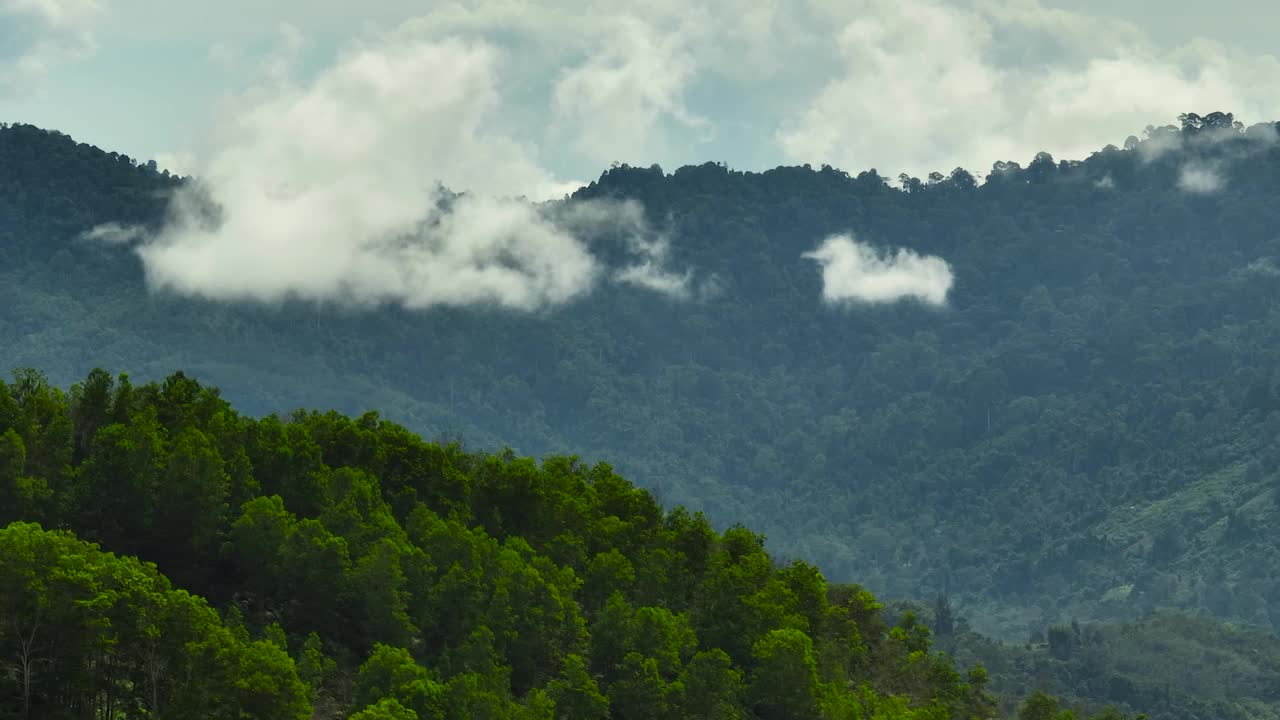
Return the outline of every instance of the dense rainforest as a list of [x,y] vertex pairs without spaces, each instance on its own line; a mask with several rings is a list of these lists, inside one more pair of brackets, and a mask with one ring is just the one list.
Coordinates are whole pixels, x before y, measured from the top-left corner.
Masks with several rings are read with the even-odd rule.
[[[1182,670],[1227,657],[1254,685],[1215,684],[1205,693],[1248,700],[1229,711],[1263,718],[1279,607],[1280,396],[1277,291],[1280,287],[1280,144],[1272,122],[1245,128],[1226,113],[1190,114],[1080,160],[999,161],[982,184],[963,168],[922,179],[797,166],[747,174],[714,163],[677,169],[615,167],[566,202],[607,197],[637,199],[671,238],[672,265],[692,268],[716,290],[685,301],[619,287],[551,312],[524,314],[477,308],[347,310],[298,302],[266,307],[148,293],[138,258],[126,247],[83,239],[84,231],[106,222],[155,226],[163,222],[168,194],[187,180],[25,124],[0,128],[0,366],[44,368],[55,385],[69,386],[100,365],[158,382],[178,367],[219,387],[249,417],[322,406],[357,416],[371,409],[472,459],[509,446],[521,454],[606,459],[666,506],[701,511],[721,533],[741,522],[762,534],[777,557],[804,557],[837,585],[855,581],[883,598],[918,599],[940,595],[978,631],[1018,643],[1006,646],[955,631],[947,652],[988,665],[994,689],[1048,688],[1070,702],[1116,701],[1135,710],[1164,706],[1170,717],[1203,716],[1184,702],[1197,684],[1141,677],[1141,662],[1187,652]],[[912,302],[834,307],[822,304],[822,273],[806,254],[832,233],[850,233],[879,248],[902,246],[947,260],[956,282],[943,309]],[[104,510],[102,526],[68,524],[106,550],[155,562],[174,584],[228,608],[223,570],[192,578],[185,562],[107,540],[125,535]],[[18,496],[36,502],[53,467],[15,477]],[[226,501],[233,516],[250,497],[242,493]],[[299,528],[317,507],[290,512]]]

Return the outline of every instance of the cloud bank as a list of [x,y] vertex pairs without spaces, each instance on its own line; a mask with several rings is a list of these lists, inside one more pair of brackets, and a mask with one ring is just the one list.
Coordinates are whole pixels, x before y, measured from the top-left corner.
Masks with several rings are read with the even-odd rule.
[[0,0],[0,94],[26,92],[44,78],[53,67],[60,63],[83,56],[94,49],[93,22],[101,10],[98,0]]
[[[203,148],[179,148],[161,160],[198,181],[175,201],[171,222],[138,245],[151,286],[214,298],[276,301],[290,297],[351,303],[486,304],[530,310],[570,302],[602,283],[627,284],[677,298],[705,297],[689,270],[671,267],[670,241],[647,226],[633,208],[607,204],[578,217],[522,199],[556,199],[575,187],[573,167],[595,173],[609,162],[695,164],[726,148],[767,168],[785,161],[924,175],[961,166],[980,176],[997,160],[1029,160],[1038,150],[1073,159],[1190,110],[1231,109],[1243,119],[1280,117],[1280,62],[1273,56],[1246,56],[1206,39],[1157,48],[1136,25],[1046,7],[1037,0],[802,0],[744,4],[728,0],[657,0],[618,12],[617,5],[593,0],[457,0],[426,7],[404,0],[371,2],[369,8],[282,0],[283,6],[235,0],[232,6],[183,7],[205,19],[280,30],[280,48],[264,57],[243,56],[235,39],[202,44],[219,61],[262,71],[261,83],[223,101]],[[838,299],[945,298],[949,282],[929,260],[906,253],[881,258],[851,240],[815,250],[825,272],[848,266],[861,287],[905,287],[907,291],[841,290],[841,274],[828,286]],[[98,0],[0,0],[0,12],[42,30],[29,36],[83,38]],[[1178,179],[1187,192],[1215,192],[1224,176],[1214,168],[1184,168]],[[326,46],[354,26],[364,34],[317,71],[311,48]],[[630,258],[605,264],[591,247],[600,234],[622,242]],[[1,44],[10,55],[43,56],[26,40]],[[100,237],[135,243],[128,228],[107,228]],[[314,43],[307,33],[318,22],[334,33]],[[178,9],[146,8],[151,23]],[[457,199],[440,185],[467,192]]]
[[[397,27],[434,41],[458,38],[506,48],[510,54],[495,90],[503,100],[504,117],[491,120],[543,165],[564,178],[593,175],[611,161],[669,166],[721,159],[740,169],[764,169],[785,163],[831,164],[852,172],[874,167],[890,178],[902,170],[920,177],[962,165],[980,177],[996,160],[1026,162],[1042,149],[1061,159],[1082,159],[1095,149],[1191,110],[1229,109],[1248,123],[1280,117],[1280,60],[1212,40],[1152,38],[1168,15],[1153,0],[1109,13],[1133,18],[1133,22],[1048,7],[1047,3],[1080,7],[1065,0],[771,0],[657,0],[624,8],[597,0],[452,0],[446,3],[376,0],[358,4],[296,0],[156,3],[137,0],[0,0],[0,74],[36,78],[69,50],[91,46],[91,29],[114,59],[147,51],[180,58],[186,48],[234,67],[231,78],[260,63],[261,41],[277,27],[294,27],[298,35],[313,36],[302,65],[369,28]],[[148,157],[177,143],[182,132],[160,126],[158,104],[201,104],[202,97],[173,98],[173,86],[140,87],[143,98],[134,112],[139,121],[105,129],[97,144]],[[1186,17],[1231,13],[1230,9],[1189,9]],[[150,82],[135,72],[121,82]]]
[[932,0],[860,0],[842,5],[831,17],[836,51],[833,74],[798,114],[785,120],[777,138],[784,154],[795,162],[828,163],[849,169],[875,167],[890,177],[901,169],[918,176],[962,166],[982,174],[997,160],[1027,161],[1042,149],[1058,157],[1081,159],[1106,143],[1116,143],[1144,126],[1172,121],[1179,113],[1200,108],[1232,110],[1244,118],[1269,119],[1280,115],[1280,97],[1270,90],[1280,83],[1280,63],[1275,56],[1248,57],[1213,41],[1197,40],[1171,51],[1154,48],[1138,28],[1116,21],[1049,9],[1034,0],[986,0],[971,7]]
[[[137,247],[151,287],[217,299],[277,302],[288,297],[360,305],[395,303],[417,309],[443,305],[489,305],[530,311],[565,303],[586,294],[606,272],[587,247],[590,237],[609,233],[625,237],[639,264],[621,271],[616,279],[672,295],[683,295],[682,278],[665,271],[666,239],[652,239],[638,204],[584,203],[570,212],[533,204],[520,196],[555,197],[576,184],[562,184],[538,165],[534,151],[500,129],[503,106],[499,85],[500,53],[486,43],[453,39],[436,40],[402,27],[357,45],[307,83],[295,84],[277,69],[271,73],[277,86],[252,89],[230,105],[204,156],[195,159],[197,182],[177,195],[166,227]],[[92,231],[105,239],[126,236],[128,229],[105,227]],[[441,185],[469,189],[456,197]]]
[[1060,158],[1083,159],[1098,148],[1195,109],[1224,109],[1250,121],[1280,117],[1280,62],[1274,55],[1250,56],[1214,41],[1197,39],[1172,47],[1154,45],[1142,27],[1124,21],[1047,7],[1038,0],[802,0],[745,4],[728,0],[657,0],[619,12],[615,4],[581,0],[571,2],[459,0],[420,16],[414,23],[430,32],[508,38],[526,61],[521,80],[544,95],[531,94],[532,117],[545,118],[546,132],[537,139],[598,167],[614,159],[639,165],[701,162],[726,148],[717,138],[735,138],[735,153],[760,170],[781,163],[831,164],[853,172],[875,167],[890,178],[903,171],[919,176],[963,166],[981,177],[998,159],[1026,162],[1042,149]]
[[693,59],[678,35],[662,35],[650,25],[634,18],[621,18],[612,33],[613,42],[591,55],[580,65],[563,69],[555,83],[552,100],[554,120],[578,153],[601,163],[622,158],[633,159],[643,152],[663,120],[668,119],[687,129],[707,128],[710,121],[687,111],[682,95],[695,70]]
[[816,250],[805,253],[803,257],[817,262],[821,267],[823,283],[822,298],[825,303],[833,305],[890,303],[910,299],[937,306],[944,306],[954,280],[950,264],[937,256],[922,256],[906,249],[883,253],[847,234],[827,237]]

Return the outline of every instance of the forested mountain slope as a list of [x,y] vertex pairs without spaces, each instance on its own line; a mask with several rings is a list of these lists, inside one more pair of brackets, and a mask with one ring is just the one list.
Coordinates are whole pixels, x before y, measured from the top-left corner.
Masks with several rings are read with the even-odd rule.
[[[796,720],[987,718],[994,708],[980,667],[962,676],[946,657],[930,652],[930,632],[910,615],[888,625],[872,595],[857,586],[829,584],[812,564],[773,562],[758,535],[739,526],[717,534],[700,514],[665,509],[604,465],[464,453],[459,447],[430,444],[373,414],[350,418],[331,412],[255,420],[238,415],[217,393],[180,374],[140,387],[97,370],[66,394],[27,370],[0,384],[0,668],[0,717],[79,718],[358,718],[362,720],[689,718]],[[187,590],[207,598],[223,612],[220,617]]]
[[1135,620],[1120,622],[1074,622],[1052,625],[1032,634],[1026,643],[997,642],[973,632],[966,620],[943,597],[928,606],[920,603],[892,603],[884,610],[891,618],[912,611],[932,629],[936,648],[949,654],[961,665],[981,664],[991,676],[990,686],[1009,715],[1021,699],[1042,690],[1053,694],[1061,704],[1081,713],[1115,711],[1141,712],[1162,720],[1194,720],[1201,717],[1222,720],[1271,720],[1280,717],[1280,640],[1275,635],[1177,611],[1155,611]]
[[[670,232],[672,265],[693,268],[713,291],[682,302],[620,287],[557,310],[529,315],[477,309],[351,311],[293,303],[271,308],[148,295],[138,261],[126,248],[78,239],[100,222],[159,224],[174,179],[33,127],[0,130],[0,304],[0,366],[40,366],[65,385],[99,364],[155,379],[180,366],[226,389],[227,396],[252,415],[314,405],[356,413],[372,407],[428,436],[461,436],[475,447],[513,446],[523,453],[574,452],[608,460],[664,500],[704,510],[721,528],[740,520],[765,533],[773,550],[815,561],[833,581],[855,580],[897,598],[948,594],[979,629],[1020,639],[1054,621],[1135,616],[1157,605],[1203,611],[1272,629],[1280,623],[1280,535],[1275,530],[1280,399],[1273,368],[1280,367],[1280,148],[1273,123],[1244,128],[1220,114],[1191,117],[1075,163],[1039,156],[1025,166],[1000,162],[983,185],[963,170],[894,186],[880,175],[798,167],[743,174],[712,163],[674,171],[617,167],[574,196],[635,198]],[[805,255],[831,234],[848,232],[877,247],[904,246],[949,262],[956,284],[942,309],[911,302],[833,307],[823,304],[820,267]]]

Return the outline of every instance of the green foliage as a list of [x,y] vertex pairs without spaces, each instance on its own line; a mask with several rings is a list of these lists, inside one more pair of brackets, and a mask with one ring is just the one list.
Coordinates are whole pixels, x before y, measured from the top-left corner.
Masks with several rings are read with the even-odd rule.
[[0,635],[5,673],[0,676],[0,716],[57,718],[176,717],[305,719],[311,716],[306,690],[285,650],[267,641],[247,641],[231,632],[205,602],[173,587],[152,565],[106,553],[64,531],[45,531],[38,524],[18,522],[0,530]]
[[744,717],[745,687],[742,673],[733,667],[731,659],[722,649],[698,652],[685,667],[680,680],[683,689],[682,708],[687,717],[714,720],[738,720]]
[[419,720],[418,714],[412,710],[404,707],[397,699],[389,697],[384,697],[374,704],[352,715],[350,720]]
[[817,664],[811,639],[801,631],[793,629],[772,630],[757,642],[753,650],[755,665],[748,693],[754,713],[760,717],[776,718],[780,720],[800,720],[816,716],[818,712],[818,681]]
[[582,657],[577,655],[566,656],[562,674],[548,685],[548,694],[554,703],[557,718],[584,718],[588,720],[604,720],[610,717],[609,699],[601,692],[596,680],[588,673],[586,665]]
[[[111,700],[104,712],[136,717],[146,708],[208,705],[263,718],[294,716],[313,701],[318,713],[427,720],[461,717],[526,720],[558,718],[844,718],[867,702],[958,717],[991,703],[982,688],[965,685],[944,657],[928,654],[929,634],[915,619],[890,628],[879,616],[880,606],[860,588],[831,586],[815,567],[799,561],[780,566],[765,550],[763,537],[739,526],[717,534],[703,515],[669,511],[606,467],[558,457],[539,463],[512,455],[467,454],[456,446],[429,445],[373,415],[353,420],[335,413],[297,413],[286,421],[240,417],[218,394],[183,374],[137,387],[97,410],[76,411],[88,391],[9,393],[4,417],[9,479],[50,464],[39,452],[70,459],[47,479],[53,491],[48,504],[17,506],[26,519],[70,530],[47,534],[33,525],[12,525],[3,541],[16,543],[0,560],[8,590],[0,607],[32,622],[0,645],[38,627],[40,640],[68,657],[65,666],[30,665],[42,706],[71,700],[47,689],[62,682]],[[113,578],[125,569],[154,586],[145,604],[120,591],[61,586],[72,556],[103,559]],[[119,706],[110,672],[134,673],[163,668],[166,692],[135,706]],[[70,532],[140,556],[223,608],[225,623],[200,600],[169,587],[152,566],[92,551]],[[39,410],[66,446],[36,443],[27,452],[19,419]],[[74,664],[103,652],[126,653],[123,665]],[[30,534],[68,549],[23,554]],[[14,674],[0,676],[0,694],[17,687]],[[106,384],[99,370],[77,389]],[[184,610],[180,620],[169,619],[166,602]],[[137,625],[145,641],[118,632]],[[27,372],[29,387],[44,387]]]

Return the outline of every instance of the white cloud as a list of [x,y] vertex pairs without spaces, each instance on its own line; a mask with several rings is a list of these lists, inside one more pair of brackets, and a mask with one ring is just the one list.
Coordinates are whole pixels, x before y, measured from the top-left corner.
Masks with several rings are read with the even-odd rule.
[[[362,225],[360,214],[344,215],[327,212],[308,218],[301,215],[310,203],[290,208],[260,208],[277,232],[258,231],[233,218],[213,232],[200,229],[192,216],[140,250],[151,284],[158,288],[171,288],[215,299],[278,301],[288,297],[365,305],[393,302],[414,309],[445,305],[489,304],[512,309],[531,310],[566,302],[590,290],[598,271],[595,261],[578,240],[560,230],[528,204],[482,196],[460,196],[447,211],[421,221],[428,227],[405,226],[401,235],[391,228]],[[329,230],[327,222],[346,224],[342,229]]]
[[901,170],[923,177],[927,172],[961,166],[982,174],[997,160],[1027,161],[1042,149],[1060,157],[1082,158],[1106,143],[1117,143],[1151,123],[1162,124],[1189,110],[1229,110],[1249,119],[1280,116],[1280,99],[1272,90],[1280,81],[1280,63],[1274,56],[1246,57],[1212,41],[1197,40],[1172,51],[1155,50],[1134,26],[1045,8],[1032,0],[980,3],[975,9],[931,0],[865,0],[844,5],[846,13],[833,20],[839,61],[833,76],[799,115],[786,123],[777,137],[786,157],[797,162],[826,162],[850,169],[876,167],[889,176]]
[[132,225],[127,226],[114,222],[107,222],[80,234],[81,239],[119,245],[128,244],[146,237],[146,230],[140,226]]
[[433,36],[454,35],[489,38],[499,36],[520,55],[520,67],[513,69],[511,93],[523,95],[528,103],[521,114],[527,128],[543,128],[530,134],[596,172],[612,160],[644,165],[680,157],[680,150],[697,147],[714,136],[714,122],[689,108],[686,96],[694,82],[708,69],[709,52],[727,40],[728,23],[718,21],[712,9],[724,0],[709,3],[660,0],[619,13],[616,4],[597,2],[509,2],[489,0],[467,0],[445,4],[411,21],[412,26]]
[[694,60],[687,48],[682,47],[682,35],[664,35],[650,25],[632,17],[616,19],[616,29],[608,35],[609,43],[580,64],[563,70],[555,83],[553,95],[554,117],[561,135],[584,157],[602,165],[615,160],[645,162],[663,120],[673,121],[685,129],[706,129],[710,122],[686,110],[682,95],[695,70]]
[[94,49],[93,22],[102,9],[98,0],[0,0],[0,92],[24,92],[44,78],[53,67],[61,63],[82,57]]
[[[1039,149],[1074,159],[1187,111],[1231,110],[1248,123],[1280,116],[1280,62],[1273,56],[1247,56],[1236,39],[1259,30],[1239,26],[1220,43],[1161,31],[1168,17],[1152,1],[1106,6],[1107,17],[1050,8],[1032,0],[656,0],[625,8],[599,0],[456,0],[426,4],[409,0],[377,0],[353,5],[332,0],[204,3],[110,0],[111,10],[93,23],[60,21],[106,0],[0,0],[0,61],[47,34],[16,24],[16,13],[66,39],[98,34],[115,61],[147,51],[178,59],[195,51],[220,63],[219,80],[183,87],[184,99],[147,72],[121,76],[137,93],[131,108],[112,111],[138,119],[105,124],[94,142],[138,156],[185,141],[172,107],[198,105],[217,83],[263,65],[261,43],[283,26],[308,43],[302,63],[370,28],[405,27],[432,41],[458,36],[509,48],[497,92],[503,97],[503,135],[520,140],[539,163],[567,176],[594,177],[610,160],[669,166],[723,159],[739,168],[763,169],[782,163],[829,163],[854,173],[872,166],[891,177],[904,170],[919,176],[961,165],[980,176],[997,160],[1028,161]],[[1198,28],[1220,29],[1245,0],[1228,0],[1228,6],[1179,8],[1178,17],[1210,19]],[[57,113],[84,115],[83,107],[50,101],[48,111],[29,114],[40,122],[72,129],[78,122],[59,123]],[[48,66],[48,53],[33,53],[33,68]],[[291,62],[287,51],[264,62]],[[1078,9],[1079,1],[1043,0]]]
[[1148,128],[1146,139],[1137,146],[1138,157],[1145,163],[1153,162],[1168,154],[1183,149],[1184,136],[1174,126],[1164,125],[1164,126]]
[[577,201],[557,207],[554,216],[557,225],[578,236],[606,236],[619,238],[632,262],[612,272],[612,280],[618,283],[638,287],[679,299],[689,299],[693,293],[691,287],[694,271],[677,272],[670,267],[670,238],[651,227],[640,204],[634,200],[629,199],[621,201]]
[[1179,172],[1178,187],[1185,192],[1196,194],[1212,194],[1221,190],[1225,184],[1225,180],[1220,172],[1216,167],[1199,163],[1188,163],[1181,168]]
[[679,274],[668,268],[670,240],[665,237],[646,239],[643,235],[635,234],[630,237],[630,250],[639,257],[638,261],[615,272],[615,279],[619,282],[643,288],[679,299],[688,299],[691,295],[692,269]]
[[1280,267],[1277,267],[1273,259],[1269,257],[1261,257],[1251,262],[1247,265],[1235,272],[1241,274],[1253,274],[1274,277],[1280,276]]
[[1207,127],[1190,133],[1180,132],[1172,125],[1148,128],[1148,138],[1137,146],[1139,157],[1146,163],[1154,162],[1172,152],[1190,149],[1194,151],[1212,148],[1219,158],[1219,163],[1240,160],[1260,150],[1265,150],[1280,141],[1280,136],[1273,122],[1255,124],[1245,128],[1243,133],[1234,128],[1218,127]]
[[196,158],[192,153],[183,151],[175,152],[162,152],[154,153],[154,158],[160,170],[167,170],[172,174],[183,176],[188,176],[196,166]]
[[268,55],[264,63],[265,69],[269,77],[279,83],[287,83],[295,67],[299,53],[306,47],[307,41],[301,30],[291,23],[281,22],[277,28],[277,34],[279,41]]
[[[273,83],[233,99],[203,155],[185,159],[199,180],[177,197],[167,227],[138,247],[151,287],[215,298],[275,302],[289,297],[365,305],[391,302],[411,308],[482,304],[529,311],[565,303],[588,293],[605,270],[587,248],[591,234],[608,231],[629,237],[633,253],[656,268],[666,249],[652,245],[638,204],[578,204],[573,211],[531,204],[515,195],[548,198],[563,195],[566,186],[536,164],[533,150],[502,131],[503,101],[498,89],[502,56],[490,45],[476,41],[426,38],[411,28],[400,28],[358,44],[308,82],[296,83],[276,65],[266,69]],[[671,293],[654,269],[649,288]],[[440,184],[469,191],[457,197],[443,191]]]
[[646,260],[616,271],[615,276],[618,282],[643,288],[662,294],[681,299],[690,297],[690,282],[692,278],[692,270],[681,274],[677,274],[662,268],[654,261]]
[[847,234],[827,237],[817,249],[803,254],[803,258],[815,260],[821,267],[823,282],[822,300],[829,304],[864,303],[889,303],[911,298],[936,306],[944,305],[954,280],[950,264],[937,256],[922,256],[907,249],[899,249],[891,253],[879,251]]

